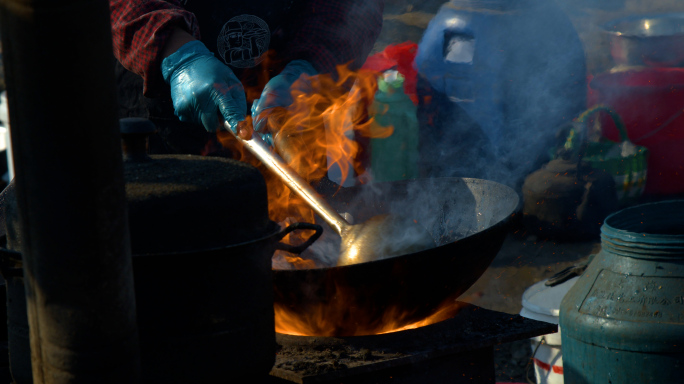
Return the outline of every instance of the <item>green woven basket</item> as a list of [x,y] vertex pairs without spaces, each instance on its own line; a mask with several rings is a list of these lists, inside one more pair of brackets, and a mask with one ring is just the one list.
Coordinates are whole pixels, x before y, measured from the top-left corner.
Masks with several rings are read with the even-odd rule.
[[598,105],[587,110],[578,117],[577,121],[586,130],[589,117],[598,112],[606,112],[612,119],[619,132],[621,142],[617,143],[610,141],[588,142],[583,146],[582,160],[590,164],[593,168],[605,171],[613,176],[620,205],[625,206],[635,203],[643,193],[647,175],[647,167],[648,149],[644,147],[635,145],[630,141],[624,124],[620,116],[612,109],[602,105]]

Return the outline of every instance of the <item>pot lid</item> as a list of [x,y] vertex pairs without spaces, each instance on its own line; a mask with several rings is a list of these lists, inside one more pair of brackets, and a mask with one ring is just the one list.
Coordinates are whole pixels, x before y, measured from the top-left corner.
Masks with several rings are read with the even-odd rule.
[[541,281],[531,286],[523,293],[522,302],[523,309],[521,312],[521,316],[530,318],[536,320],[550,322],[558,325],[559,310],[562,299],[569,290],[580,277],[576,276],[560,284],[553,286],[545,286],[546,280]]
[[265,181],[259,171],[251,165],[230,159],[189,155],[163,155],[141,156],[129,152],[142,146],[129,141],[131,134],[134,140],[145,139],[145,130],[154,130],[152,123],[144,119],[129,118],[121,120],[124,152],[124,173],[127,197],[132,250],[133,254],[179,252],[218,248],[259,239],[274,231],[274,224],[268,217],[267,195]]

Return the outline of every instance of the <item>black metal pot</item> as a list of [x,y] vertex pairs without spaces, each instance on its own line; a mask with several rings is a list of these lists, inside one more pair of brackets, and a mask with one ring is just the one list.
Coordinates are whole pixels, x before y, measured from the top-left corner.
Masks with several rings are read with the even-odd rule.
[[[277,241],[293,230],[309,229],[320,231],[320,226],[303,223],[293,224],[282,230],[274,222],[272,232],[260,239],[221,248],[190,252],[133,255],[133,263],[138,322],[143,369],[146,383],[224,382],[227,377],[242,374],[257,377],[267,375],[275,360],[275,335],[271,265],[271,257],[276,249],[299,253],[315,239],[311,238],[304,244],[294,247]],[[7,292],[8,339],[12,376],[17,384],[32,383],[29,337],[21,253],[2,247],[0,251],[0,271],[6,282]]]
[[[267,376],[274,362],[276,349],[273,304],[271,257],[277,249],[299,254],[321,235],[322,228],[316,224],[296,223],[284,229],[268,218],[265,182],[256,168],[232,160],[194,156],[154,156],[150,158],[137,155],[126,158],[125,171],[139,335],[144,379],[146,383],[193,383],[226,382],[237,375],[258,378]],[[12,375],[17,384],[31,383],[31,361],[20,250],[22,241],[18,228],[13,185],[9,185],[0,198],[7,225],[7,249],[0,250],[1,271],[7,282],[9,344]],[[299,246],[291,246],[278,241],[294,230],[314,230],[314,234]],[[130,121],[127,127],[144,131],[149,128],[149,123],[139,119]]]

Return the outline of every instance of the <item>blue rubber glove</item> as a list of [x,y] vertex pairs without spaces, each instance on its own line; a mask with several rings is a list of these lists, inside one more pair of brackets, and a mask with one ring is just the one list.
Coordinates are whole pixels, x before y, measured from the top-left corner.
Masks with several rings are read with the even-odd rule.
[[[287,64],[281,73],[273,78],[267,83],[262,92],[260,98],[255,100],[252,106],[251,112],[253,121],[254,132],[259,134],[263,140],[272,146],[273,144],[271,132],[268,131],[267,125],[268,110],[277,107],[288,107],[292,102],[291,89],[294,82],[299,79],[302,74],[306,74],[312,77],[318,73],[311,64],[304,60],[296,60]],[[310,87],[309,83],[303,82],[298,82],[299,87]],[[305,93],[308,89],[302,89]]]
[[230,68],[220,61],[199,41],[193,41],[185,44],[175,52],[164,59],[161,66],[163,78],[171,86],[171,95],[176,116],[183,122],[192,122],[203,125],[207,131],[214,132],[223,125],[219,120],[219,116],[229,123],[232,130],[236,132],[237,123],[245,119],[246,115],[246,99],[242,85]]

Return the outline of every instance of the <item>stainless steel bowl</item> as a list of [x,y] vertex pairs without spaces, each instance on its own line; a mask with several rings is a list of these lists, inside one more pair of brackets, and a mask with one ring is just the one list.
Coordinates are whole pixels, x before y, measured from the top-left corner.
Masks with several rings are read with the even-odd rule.
[[617,66],[684,67],[684,13],[673,13],[671,14],[645,15],[636,15],[615,20],[603,25],[603,30],[610,35],[611,49],[611,55]]

